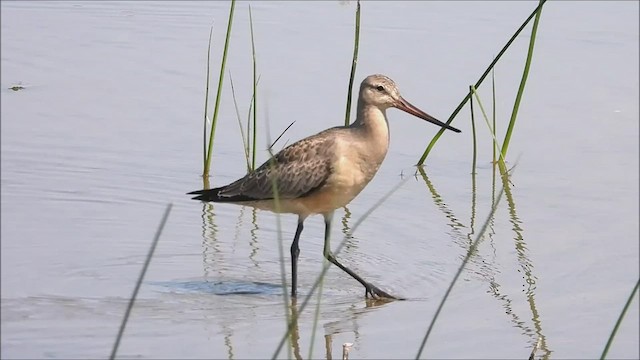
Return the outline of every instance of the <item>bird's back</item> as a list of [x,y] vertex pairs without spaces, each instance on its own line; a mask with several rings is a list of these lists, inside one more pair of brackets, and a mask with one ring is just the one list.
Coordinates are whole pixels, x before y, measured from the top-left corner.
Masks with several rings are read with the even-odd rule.
[[274,185],[277,185],[277,196],[281,199],[291,199],[305,197],[323,186],[331,174],[333,161],[335,154],[336,134],[348,129],[344,127],[335,127],[306,138],[288,146],[273,156],[254,171],[250,172],[240,179],[228,185],[208,190],[200,190],[189,193],[199,195],[192,198],[197,200],[217,202],[246,202],[275,199]]

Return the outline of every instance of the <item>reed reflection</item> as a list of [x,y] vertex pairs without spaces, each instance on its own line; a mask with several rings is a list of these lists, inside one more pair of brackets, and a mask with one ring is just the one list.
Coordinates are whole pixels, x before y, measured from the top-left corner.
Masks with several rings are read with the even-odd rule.
[[[490,218],[489,242],[494,255],[494,261],[490,262],[484,261],[479,253],[474,254],[469,263],[475,258],[474,264],[481,266],[482,270],[477,272],[489,285],[489,293],[501,303],[514,326],[521,329],[523,335],[527,336],[532,347],[539,342],[539,347],[544,353],[543,358],[547,359],[551,352],[547,346],[545,337],[542,331],[539,314],[535,302],[535,287],[536,277],[532,274],[533,266],[528,256],[520,220],[517,215],[515,208],[515,203],[511,187],[511,182],[507,176],[502,176],[504,191],[507,200],[512,228],[515,233],[515,238],[517,258],[527,286],[526,291],[527,302],[531,311],[531,318],[535,331],[523,321],[522,317],[517,315],[512,307],[513,301],[509,296],[499,291],[500,285],[496,280],[494,267],[496,249],[493,242],[495,233],[494,218]],[[443,199],[429,179],[423,167],[418,167],[418,171],[432,196],[435,204],[444,214],[449,221],[449,225],[457,235],[462,235],[460,230],[464,226],[447,206]],[[469,233],[464,236],[468,240],[464,242],[454,241],[461,246],[468,252],[472,236],[475,231],[475,222],[477,202],[477,185],[475,173],[473,171],[471,185],[472,189],[470,229]],[[496,198],[495,186],[496,180],[495,167],[492,183],[492,209],[495,204]]]
[[514,239],[517,258],[526,286],[525,292],[528,304],[531,311],[531,319],[536,330],[537,338],[533,338],[530,342],[532,347],[537,347],[544,352],[543,359],[547,360],[552,352],[548,347],[546,337],[543,333],[541,321],[535,300],[535,293],[537,278],[533,272],[533,264],[530,259],[527,250],[526,242],[523,235],[523,229],[521,226],[522,222],[517,214],[515,201],[508,172],[501,171],[501,177],[509,210],[509,217],[514,235]]
[[213,204],[207,203],[203,203],[201,216],[202,224],[203,268],[205,280],[212,277],[212,272],[216,272],[220,276],[222,273],[222,269],[223,257],[217,237],[218,229],[215,223],[215,213]]
[[345,243],[343,251],[346,254],[343,256],[347,257],[355,252],[358,248],[358,242],[356,237],[352,233],[349,223],[352,214],[347,206],[343,207],[344,214],[341,220],[342,227],[341,230],[343,234],[343,240]]
[[232,341],[232,337],[233,333],[231,329],[228,325],[224,324],[223,323],[222,328],[223,328],[224,340],[225,347],[227,348],[227,357],[229,360],[233,360],[234,358],[233,346]]
[[[469,239],[469,234],[463,233],[462,229],[466,227],[456,216],[446,203],[443,198],[438,192],[426,173],[424,167],[418,167],[418,172],[425,183],[437,208],[442,212],[449,222],[448,224],[451,228],[454,234],[453,238],[455,243],[458,245],[467,252],[471,243]],[[482,255],[476,253],[474,257],[468,261],[474,265],[483,264],[489,265],[482,257]],[[465,258],[467,254],[462,254],[458,255],[461,260]]]
[[257,222],[257,208],[251,208],[251,219],[252,227],[250,231],[250,239],[249,244],[251,248],[251,252],[248,258],[251,260],[255,267],[259,268],[259,262],[256,260],[259,248],[259,244],[258,240],[257,233],[259,229]]

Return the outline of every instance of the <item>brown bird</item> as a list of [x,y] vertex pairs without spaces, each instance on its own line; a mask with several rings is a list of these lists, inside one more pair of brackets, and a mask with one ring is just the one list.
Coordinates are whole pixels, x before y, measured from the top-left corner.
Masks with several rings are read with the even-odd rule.
[[[324,255],[327,260],[347,273],[365,287],[365,297],[394,299],[396,298],[368,282],[338,261],[331,252],[329,241],[331,222],[334,210],[348,204],[360,193],[376,174],[387,153],[389,145],[389,132],[386,110],[392,106],[422,119],[455,132],[461,131],[434,118],[411,104],[402,97],[394,81],[383,75],[376,74],[366,77],[360,85],[356,119],[348,126],[333,127],[289,145],[259,167],[231,184],[217,188],[194,191],[188,194],[198,194],[192,199],[210,202],[220,202],[241,204],[280,213],[298,214],[298,224],[291,247],[292,297],[297,297],[297,264],[299,253],[299,240],[305,219],[310,215],[321,214],[325,219]],[[274,194],[274,182],[277,190],[277,203]]]

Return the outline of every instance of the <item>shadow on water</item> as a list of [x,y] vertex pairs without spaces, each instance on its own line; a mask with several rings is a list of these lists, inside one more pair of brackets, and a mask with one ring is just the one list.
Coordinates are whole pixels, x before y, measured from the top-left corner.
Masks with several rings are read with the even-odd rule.
[[226,295],[264,295],[269,296],[278,295],[282,295],[282,288],[280,284],[275,284],[262,282],[240,281],[211,281],[205,278],[196,280],[178,281],[148,282],[149,284],[163,287],[172,293],[189,294],[187,293],[204,294],[210,294],[223,296]]
[[[552,351],[548,349],[546,338],[543,333],[539,314],[535,302],[535,290],[536,278],[533,272],[533,266],[528,256],[526,244],[523,234],[522,222],[517,216],[513,194],[508,177],[502,176],[503,182],[509,210],[509,217],[514,235],[517,257],[520,267],[517,271],[524,274],[523,278],[525,282],[527,302],[531,311],[531,319],[534,329],[524,323],[514,310],[512,305],[514,301],[508,295],[499,293],[500,284],[495,280],[495,259],[496,253],[494,241],[495,229],[493,216],[490,220],[488,237],[494,260],[490,262],[483,260],[481,255],[477,253],[470,259],[470,263],[481,268],[475,272],[489,284],[489,292],[495,299],[499,300],[514,326],[522,330],[522,334],[529,338],[528,343],[533,347],[539,342],[539,349],[543,352],[542,359],[548,359]],[[446,204],[427,175],[424,167],[417,167],[419,172],[429,191],[435,204],[448,220],[455,235],[454,242],[468,252],[474,230],[477,202],[476,175],[472,174],[472,186],[470,232],[463,234],[461,229],[465,227]],[[492,208],[495,203],[496,170],[494,165],[492,187]]]
[[[209,281],[206,279],[197,279],[199,280],[180,281],[150,282],[149,284],[162,287],[168,292],[173,294],[196,295],[191,301],[197,301],[195,308],[204,308],[213,310],[200,311],[204,314],[206,327],[213,325],[216,329],[212,330],[222,334],[223,343],[227,353],[227,359],[235,359],[233,340],[235,336],[235,326],[237,322],[238,310],[223,311],[216,305],[212,308],[211,298],[207,296],[202,297],[199,295],[235,296],[250,295],[266,297],[276,297],[280,298],[282,295],[282,288],[280,284],[274,284],[257,282],[235,281]],[[245,310],[253,313],[241,316],[255,317],[256,315],[251,307],[246,307]]]

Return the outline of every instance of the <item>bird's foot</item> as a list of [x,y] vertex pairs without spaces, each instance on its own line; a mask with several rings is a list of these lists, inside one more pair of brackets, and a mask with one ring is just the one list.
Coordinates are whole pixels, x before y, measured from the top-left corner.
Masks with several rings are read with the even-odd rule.
[[404,300],[404,299],[393,296],[373,285],[369,283],[368,282],[366,286],[365,284],[365,296],[366,298],[370,298],[376,300]]

